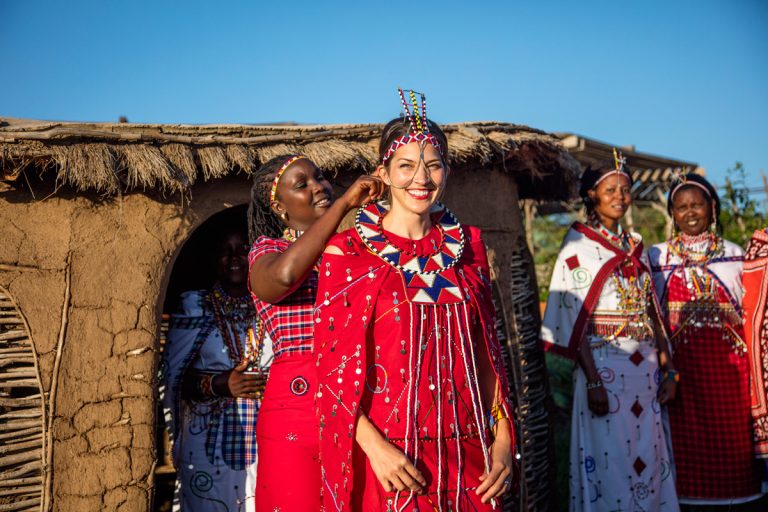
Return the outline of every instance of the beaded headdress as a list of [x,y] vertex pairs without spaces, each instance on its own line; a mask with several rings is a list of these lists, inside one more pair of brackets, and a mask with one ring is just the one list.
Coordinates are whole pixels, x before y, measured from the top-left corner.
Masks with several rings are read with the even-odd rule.
[[297,155],[288,159],[279,169],[275,175],[271,189],[270,194],[270,201],[275,201],[277,190],[278,185],[279,181],[283,174],[288,168],[291,165],[295,162],[301,159],[307,159],[307,157],[301,155]]
[[[425,142],[431,144],[444,157],[444,150],[438,140],[430,131],[430,124],[427,117],[425,95],[412,90],[405,90],[398,88],[399,95],[404,109],[404,113],[407,120],[410,125],[409,133],[394,140],[382,158],[382,164],[385,165],[388,160],[395,152],[399,148],[412,142]],[[419,101],[416,99],[418,94],[421,105],[421,111],[419,111]],[[412,107],[406,99],[406,91]]]
[[688,173],[687,167],[683,172],[677,171],[673,176],[671,181],[674,185],[669,194],[669,202],[671,203],[676,193],[684,186],[694,186],[703,191],[710,200],[712,199],[712,195],[708,187],[696,179],[691,179],[690,176],[699,176]]
[[620,152],[613,148],[613,152],[615,165],[615,169],[602,175],[595,183],[593,186],[593,188],[598,186],[598,184],[609,176],[622,174],[626,176],[632,181],[631,176],[625,167],[626,163],[626,159]]

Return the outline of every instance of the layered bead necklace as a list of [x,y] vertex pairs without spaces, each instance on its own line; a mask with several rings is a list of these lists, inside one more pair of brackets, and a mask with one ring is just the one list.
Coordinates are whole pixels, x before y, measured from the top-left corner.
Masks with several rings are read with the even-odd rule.
[[[738,322],[738,314],[723,312],[723,307],[730,308],[730,304],[720,305],[716,281],[707,267],[712,260],[722,253],[723,247],[722,239],[712,232],[704,232],[698,235],[678,234],[669,244],[670,252],[681,260],[682,278],[690,299],[679,306],[679,327],[672,338],[679,338],[684,343],[688,343],[690,336],[697,337],[696,330],[703,329],[713,329],[721,331],[723,340],[730,344],[736,354],[746,354],[747,346],[731,325],[734,321]],[[732,318],[730,322],[726,317]]]
[[[592,344],[593,349],[613,341],[618,337],[625,336],[640,339],[653,335],[652,325],[649,313],[650,304],[649,299],[651,291],[650,287],[651,283],[650,279],[641,279],[634,262],[627,256],[609,277],[615,286],[618,302],[618,310],[622,320],[618,326],[615,322],[609,322],[612,326],[610,332],[605,332],[598,328],[596,334],[602,335],[602,342],[597,345]],[[595,219],[591,219],[589,226],[613,246],[630,255],[635,246],[635,240],[618,225],[619,232],[615,233]]]
[[[263,329],[256,315],[250,296],[246,295],[242,297],[233,297],[227,294],[220,283],[216,283],[210,295],[211,304],[215,321],[231,363],[236,366],[246,360],[249,362],[249,369],[258,370],[263,346]],[[247,329],[247,342],[244,348],[241,342],[239,332],[245,324],[250,324]]]

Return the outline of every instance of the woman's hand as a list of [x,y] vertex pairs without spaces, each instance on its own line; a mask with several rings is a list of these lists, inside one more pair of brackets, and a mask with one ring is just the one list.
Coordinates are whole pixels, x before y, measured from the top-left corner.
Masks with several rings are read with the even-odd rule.
[[261,398],[266,382],[268,374],[265,372],[247,372],[249,361],[243,361],[241,364],[229,371],[220,374],[214,377],[212,385],[214,392],[219,395],[256,399]]
[[608,393],[603,386],[587,390],[588,408],[597,416],[605,416],[609,411]]
[[385,185],[381,179],[375,176],[366,175],[362,175],[347,189],[340,199],[346,204],[349,209],[361,206],[377,199],[384,193]]
[[359,415],[358,420],[358,427],[356,433],[356,440],[361,448],[365,453],[376,476],[385,491],[390,492],[411,490],[419,493],[427,483],[422,474],[413,464],[403,452],[384,438],[365,415]]
[[660,384],[657,396],[660,404],[663,405],[667,404],[669,402],[674,400],[676,396],[677,384],[678,383],[674,381],[666,378]]
[[489,450],[491,462],[491,470],[479,477],[481,483],[476,490],[476,495],[482,495],[481,499],[482,503],[487,503],[503,494],[511,489],[515,466],[512,451],[509,421],[506,417],[497,422],[497,434]]

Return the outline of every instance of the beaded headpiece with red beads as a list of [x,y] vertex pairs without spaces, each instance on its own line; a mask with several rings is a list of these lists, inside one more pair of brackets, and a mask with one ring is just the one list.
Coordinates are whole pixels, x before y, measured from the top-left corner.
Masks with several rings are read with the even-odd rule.
[[[429,130],[429,123],[426,111],[426,102],[425,95],[412,90],[405,90],[398,88],[399,95],[403,106],[405,115],[410,125],[409,133],[394,140],[381,159],[384,166],[388,160],[395,152],[399,148],[412,142],[425,142],[431,144],[444,157],[444,150],[438,140]],[[416,99],[418,94],[421,104],[421,112],[419,112],[419,101]],[[407,91],[411,106],[410,108],[406,97]]]

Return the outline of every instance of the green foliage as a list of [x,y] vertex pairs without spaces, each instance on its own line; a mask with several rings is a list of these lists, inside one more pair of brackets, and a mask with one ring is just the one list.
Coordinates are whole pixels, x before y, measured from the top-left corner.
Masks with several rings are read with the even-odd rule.
[[563,239],[574,219],[572,215],[564,214],[536,217],[533,222],[534,261],[540,301],[546,301],[552,272]]
[[749,188],[746,182],[746,172],[741,162],[736,162],[733,169],[728,170],[729,175],[726,179],[725,190],[721,194],[722,211],[720,219],[724,238],[744,247],[755,230],[764,228],[768,221],[764,212],[759,208],[760,204],[751,197]]

